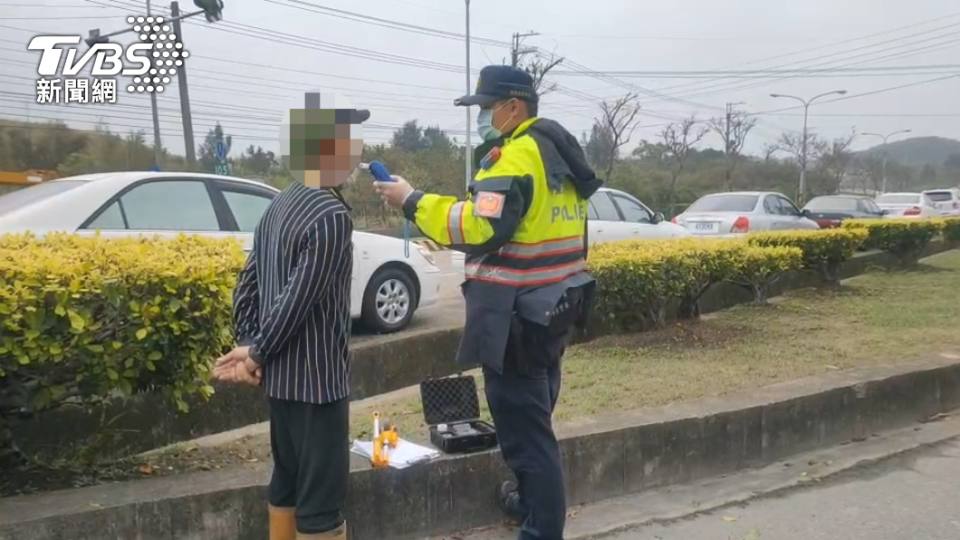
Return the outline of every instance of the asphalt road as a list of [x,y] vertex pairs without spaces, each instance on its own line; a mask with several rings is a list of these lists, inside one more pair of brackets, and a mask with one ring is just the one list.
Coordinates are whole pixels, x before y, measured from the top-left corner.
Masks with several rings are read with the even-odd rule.
[[960,442],[955,441],[862,469],[856,470],[816,487],[800,490],[779,498],[758,499],[742,508],[733,508],[666,525],[654,525],[608,537],[612,540],[955,540],[960,538]]

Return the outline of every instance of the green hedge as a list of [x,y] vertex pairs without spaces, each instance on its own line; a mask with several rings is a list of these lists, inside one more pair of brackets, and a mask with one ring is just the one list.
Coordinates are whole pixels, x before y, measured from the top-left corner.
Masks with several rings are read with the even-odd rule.
[[901,267],[908,267],[916,264],[919,260],[930,241],[942,231],[944,224],[942,220],[899,218],[890,218],[886,219],[866,219],[848,220],[843,222],[843,229],[865,230],[869,233],[863,247],[869,249],[878,249],[889,253],[898,259]]
[[684,239],[680,240],[635,240],[596,245],[590,252],[589,269],[598,282],[595,316],[606,326],[624,330],[660,329],[665,323],[668,306],[673,302],[680,304],[682,316],[695,314],[695,303],[707,288],[717,282],[728,281],[750,290],[757,304],[765,303],[771,286],[787,271],[802,267],[802,250],[791,246],[764,247],[752,245],[746,240],[715,240]]
[[0,458],[14,454],[10,438],[12,423],[71,403],[83,405],[101,402],[117,395],[127,396],[143,392],[161,392],[181,411],[187,408],[185,399],[189,394],[209,395],[213,390],[207,383],[212,360],[231,344],[231,295],[244,255],[238,242],[182,236],[175,239],[112,239],[55,234],[40,240],[29,236],[0,236],[0,362]]
[[864,244],[869,235],[865,229],[844,228],[837,229],[785,231],[779,232],[755,233],[748,236],[748,242],[754,245],[764,247],[795,247],[801,250],[804,268],[817,272],[827,284],[838,284],[840,280],[840,271],[844,262],[854,255],[859,247]]

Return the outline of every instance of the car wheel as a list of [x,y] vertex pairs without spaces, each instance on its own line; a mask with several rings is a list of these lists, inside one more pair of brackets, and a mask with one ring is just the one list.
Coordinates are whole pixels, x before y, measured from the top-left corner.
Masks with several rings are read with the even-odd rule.
[[397,268],[386,268],[377,271],[368,283],[365,291],[362,305],[361,320],[366,327],[377,332],[384,333],[396,332],[406,327],[410,322],[417,307],[418,299],[413,281],[407,272]]

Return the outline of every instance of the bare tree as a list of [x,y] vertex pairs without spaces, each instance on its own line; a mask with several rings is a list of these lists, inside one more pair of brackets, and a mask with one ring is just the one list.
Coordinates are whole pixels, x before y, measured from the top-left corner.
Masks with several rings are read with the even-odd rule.
[[708,128],[718,134],[722,139],[724,143],[725,164],[724,171],[724,185],[728,191],[732,191],[733,187],[732,182],[733,173],[741,157],[741,152],[748,134],[756,124],[757,120],[749,116],[745,112],[736,110],[732,105],[728,105],[725,116],[721,118],[714,118],[709,121]]
[[668,160],[672,162],[671,176],[667,192],[667,203],[671,210],[674,203],[676,183],[686,163],[691,148],[699,142],[705,135],[710,128],[699,126],[695,117],[690,117],[679,122],[668,124],[660,133],[661,140]]
[[[827,143],[812,133],[808,133],[806,140],[806,151],[804,151],[804,138],[802,133],[793,132],[782,134],[778,143],[781,150],[788,152],[794,159],[798,167],[802,170],[809,170],[808,164],[812,162],[815,163],[819,161],[821,156],[827,151]],[[805,199],[806,194],[797,192],[797,199]]]
[[609,181],[612,174],[613,167],[620,147],[626,144],[630,139],[638,124],[636,118],[641,107],[637,103],[637,94],[629,93],[613,102],[603,101],[600,105],[602,118],[596,120],[597,125],[608,131],[612,143],[607,157],[604,180]]
[[537,93],[541,97],[556,90],[557,86],[556,83],[546,82],[545,78],[550,71],[562,63],[565,59],[552,53],[548,54],[539,52],[533,54],[532,58],[524,63],[523,69],[529,73],[534,79],[534,88]]
[[773,155],[781,150],[780,145],[775,143],[766,143],[763,147],[763,154],[765,163],[769,162],[773,157]]
[[826,146],[826,151],[819,156],[818,165],[832,181],[831,187],[835,194],[839,192],[853,161],[853,153],[849,150],[856,136],[855,130],[851,130],[850,134],[835,139]]

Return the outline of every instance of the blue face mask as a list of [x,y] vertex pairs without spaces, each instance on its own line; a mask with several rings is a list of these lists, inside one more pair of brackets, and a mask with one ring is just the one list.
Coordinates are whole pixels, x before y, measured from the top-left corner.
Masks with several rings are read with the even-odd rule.
[[490,141],[496,139],[502,136],[502,133],[492,125],[493,113],[493,109],[480,109],[477,119],[477,132],[483,141]]

